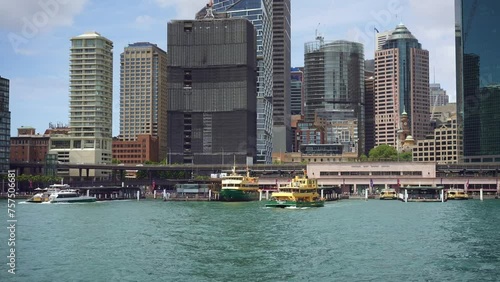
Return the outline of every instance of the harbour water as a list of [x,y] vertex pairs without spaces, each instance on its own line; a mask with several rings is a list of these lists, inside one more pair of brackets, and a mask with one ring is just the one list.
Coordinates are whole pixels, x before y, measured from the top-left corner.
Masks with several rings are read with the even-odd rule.
[[500,200],[449,201],[445,203],[403,203],[398,201],[360,200],[345,200],[327,203],[325,207],[299,210],[287,209],[266,209],[263,202],[232,203],[214,202],[168,202],[146,200],[142,201],[119,201],[78,204],[16,204],[16,275],[8,274],[8,257],[7,201],[0,202],[3,226],[0,230],[1,260],[0,281],[272,281],[500,281]]

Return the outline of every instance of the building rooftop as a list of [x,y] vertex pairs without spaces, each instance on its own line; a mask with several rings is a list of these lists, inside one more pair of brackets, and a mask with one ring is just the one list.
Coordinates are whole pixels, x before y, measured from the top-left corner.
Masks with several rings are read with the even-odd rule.
[[388,40],[407,39],[416,39],[407,28],[404,24],[400,23],[392,33],[389,37]]

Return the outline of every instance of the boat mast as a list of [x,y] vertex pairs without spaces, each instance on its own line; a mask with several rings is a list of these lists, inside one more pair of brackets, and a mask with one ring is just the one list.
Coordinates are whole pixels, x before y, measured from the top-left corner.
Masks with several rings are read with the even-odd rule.
[[235,155],[233,155],[233,165],[232,174],[235,175],[236,175],[236,166],[235,159]]

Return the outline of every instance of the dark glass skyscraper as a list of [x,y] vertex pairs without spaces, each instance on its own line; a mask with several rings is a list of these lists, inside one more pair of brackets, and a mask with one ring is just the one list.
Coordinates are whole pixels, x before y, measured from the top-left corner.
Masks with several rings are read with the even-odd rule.
[[167,139],[172,163],[199,164],[233,163],[233,157],[237,164],[253,163],[256,155],[256,52],[255,29],[247,19],[216,19],[173,21],[168,23],[167,81],[168,105],[167,117],[168,123]]
[[[216,16],[223,14],[231,18],[243,18],[248,20],[254,25],[256,32],[257,52],[257,156],[256,163],[269,164],[272,162],[272,158],[273,113],[273,48],[272,11],[273,9],[272,0],[213,0],[213,8]],[[203,18],[206,13],[204,8],[197,16],[197,18]]]
[[343,144],[346,152],[364,153],[364,65],[364,49],[361,43],[352,42],[340,40],[336,41],[325,41],[322,37],[318,37],[316,41],[305,43],[304,68],[304,121],[311,123],[325,123],[326,134],[325,141],[329,144]]
[[460,124],[463,128],[464,162],[500,162],[500,60],[498,49],[500,45],[500,22],[497,17],[500,12],[500,2],[496,0],[455,0],[456,7],[457,93],[457,110]]
[[9,80],[4,78],[0,77],[0,173],[2,174],[6,173],[9,169],[10,147],[10,136],[11,114],[9,108]]
[[291,68],[291,82],[290,86],[291,90],[290,95],[290,109],[291,115],[303,115],[303,101],[304,97],[303,80],[303,68],[297,67],[293,67],[295,68]]

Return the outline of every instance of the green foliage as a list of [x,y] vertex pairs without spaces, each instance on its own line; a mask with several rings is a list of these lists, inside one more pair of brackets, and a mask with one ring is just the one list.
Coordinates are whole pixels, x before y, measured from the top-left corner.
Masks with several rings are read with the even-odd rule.
[[360,161],[365,162],[369,160],[369,158],[364,154],[362,154],[359,158]]
[[[412,154],[413,153],[409,152],[398,153],[396,149],[393,147],[389,145],[384,144],[376,147],[370,150],[368,160],[371,161],[412,161]],[[367,156],[361,156],[360,159],[362,161],[366,161],[366,160],[362,158]]]
[[372,161],[390,161],[397,160],[397,156],[398,156],[397,150],[393,147],[389,145],[385,144],[382,144],[370,150],[369,155],[369,159]]
[[402,152],[404,153],[400,153],[398,159],[402,161],[412,161],[413,159],[412,153],[410,152]]
[[121,160],[113,158],[112,160],[112,164],[118,164],[122,163]]
[[196,180],[210,180],[210,177],[209,176],[197,175],[193,178]]

